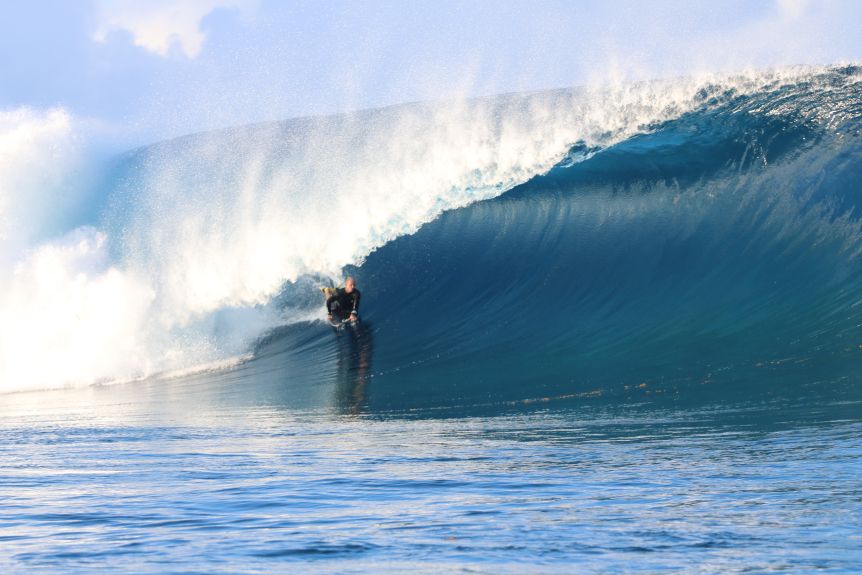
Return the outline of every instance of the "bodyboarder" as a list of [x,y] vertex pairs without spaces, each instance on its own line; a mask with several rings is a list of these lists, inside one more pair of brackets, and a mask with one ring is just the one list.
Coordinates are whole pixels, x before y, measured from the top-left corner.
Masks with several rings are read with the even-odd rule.
[[361,296],[360,292],[356,287],[354,277],[347,277],[343,288],[323,288],[324,295],[326,296],[326,303],[328,318],[329,322],[333,322],[334,318],[342,322],[346,321],[355,322],[358,320],[358,310]]

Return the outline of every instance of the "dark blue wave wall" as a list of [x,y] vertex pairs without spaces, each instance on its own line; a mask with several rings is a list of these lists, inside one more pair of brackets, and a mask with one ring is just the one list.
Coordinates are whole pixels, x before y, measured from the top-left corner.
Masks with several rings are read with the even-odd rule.
[[858,379],[862,370],[862,238],[859,218],[862,201],[862,90],[857,69],[833,71],[829,91],[802,83],[771,92],[743,97],[726,94],[705,95],[710,105],[602,152],[579,164],[557,168],[496,199],[447,213],[412,236],[398,239],[370,255],[355,274],[363,291],[363,328],[336,336],[318,325],[296,328],[259,346],[261,356],[290,349],[293,364],[320,365],[337,384],[342,402],[356,409],[398,410],[516,405],[546,398],[584,402],[592,397],[680,401],[792,394],[837,399],[860,396]]

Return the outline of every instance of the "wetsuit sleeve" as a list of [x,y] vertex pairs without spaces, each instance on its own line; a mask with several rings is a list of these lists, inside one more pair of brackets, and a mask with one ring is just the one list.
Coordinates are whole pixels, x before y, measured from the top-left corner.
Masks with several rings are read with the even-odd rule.
[[338,297],[337,292],[327,298],[326,302],[326,306],[328,314],[332,313],[331,307],[332,303],[336,301]]
[[359,290],[354,290],[353,305],[352,312],[358,312],[360,301],[361,294],[360,294]]

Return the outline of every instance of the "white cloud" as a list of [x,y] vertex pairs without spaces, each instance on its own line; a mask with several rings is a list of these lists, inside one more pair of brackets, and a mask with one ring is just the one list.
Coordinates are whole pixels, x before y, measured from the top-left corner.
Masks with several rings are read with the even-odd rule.
[[118,0],[97,0],[98,10],[98,27],[93,37],[97,42],[103,42],[111,31],[124,30],[131,33],[135,45],[160,55],[167,56],[175,44],[188,58],[194,58],[200,54],[205,37],[199,26],[203,18],[218,8],[235,8],[246,14],[254,9],[258,0]]

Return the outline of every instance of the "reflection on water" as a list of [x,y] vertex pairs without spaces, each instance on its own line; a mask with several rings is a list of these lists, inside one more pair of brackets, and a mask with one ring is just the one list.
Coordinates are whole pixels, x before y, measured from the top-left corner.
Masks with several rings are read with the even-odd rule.
[[355,415],[364,411],[367,406],[367,387],[371,374],[374,341],[373,326],[367,322],[363,321],[337,331],[337,343],[338,353],[335,392],[335,404],[341,413]]

